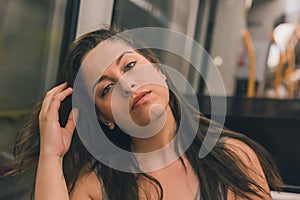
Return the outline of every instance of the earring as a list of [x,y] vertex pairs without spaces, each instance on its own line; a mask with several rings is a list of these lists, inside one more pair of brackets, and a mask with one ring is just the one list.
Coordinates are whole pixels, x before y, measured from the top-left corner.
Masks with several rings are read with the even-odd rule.
[[105,124],[110,130],[112,130],[116,127],[115,126],[114,122],[108,121],[106,121]]
[[162,73],[162,77],[165,81],[166,80],[166,76],[163,74]]

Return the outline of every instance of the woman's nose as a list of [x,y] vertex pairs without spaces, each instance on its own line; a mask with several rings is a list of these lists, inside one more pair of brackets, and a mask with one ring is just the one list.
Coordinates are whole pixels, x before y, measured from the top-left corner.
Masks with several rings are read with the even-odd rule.
[[124,96],[128,96],[132,94],[136,88],[136,85],[135,81],[131,80],[118,80],[120,81],[119,83],[121,87],[122,91],[122,93]]

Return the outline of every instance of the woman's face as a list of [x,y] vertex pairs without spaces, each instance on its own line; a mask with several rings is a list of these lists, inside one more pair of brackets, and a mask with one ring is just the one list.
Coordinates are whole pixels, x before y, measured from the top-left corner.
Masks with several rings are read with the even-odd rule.
[[[99,45],[94,49],[90,55],[88,54],[86,59],[94,62],[85,62],[96,64],[96,63],[107,64],[108,65],[99,65],[98,68],[101,68],[98,78],[94,86],[94,96],[96,106],[99,112],[98,117],[103,123],[109,122],[116,123],[122,128],[129,131],[131,130],[132,123],[129,123],[131,119],[137,125],[143,127],[147,125],[153,120],[157,119],[164,114],[169,102],[169,91],[165,81],[165,77],[158,68],[149,62],[146,58],[124,43],[120,42],[105,41],[103,45]],[[101,57],[105,56],[104,60],[110,57],[111,61],[102,62]]]

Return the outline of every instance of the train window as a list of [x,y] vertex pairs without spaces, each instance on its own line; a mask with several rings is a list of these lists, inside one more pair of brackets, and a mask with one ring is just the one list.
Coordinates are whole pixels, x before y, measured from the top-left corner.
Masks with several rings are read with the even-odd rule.
[[1,128],[0,141],[0,152],[11,152],[12,148],[13,140],[21,124],[22,116],[28,112],[38,100],[42,98],[44,91],[54,84],[58,67],[60,51],[63,33],[63,27],[66,4],[66,1],[54,0],[43,0],[39,1],[25,0],[9,0],[0,2],[0,84],[0,124]]
[[[300,163],[296,156],[300,154],[300,149],[297,144],[300,138],[298,133],[300,128],[299,124],[300,116],[299,85],[299,65],[298,61],[299,53],[297,46],[299,45],[299,33],[300,5],[298,1],[284,0],[270,1],[266,0],[224,1],[219,0],[214,22],[210,25],[214,28],[211,41],[210,55],[216,60],[224,81],[227,98],[227,109],[225,126],[245,134],[267,148],[275,158],[288,189],[300,191]],[[208,91],[204,88],[200,94],[202,112],[210,114],[210,100]],[[208,69],[205,75],[209,81],[214,81],[214,76]],[[278,39],[276,32],[281,32]]]
[[[290,0],[266,1],[252,0],[236,1],[233,0],[229,1],[218,1],[217,12],[213,25],[214,29],[212,37],[211,49],[210,53],[213,58],[221,58],[222,62],[218,64],[218,66],[223,78],[227,96],[236,97],[264,98],[273,99],[299,99],[298,91],[299,89],[298,66],[296,62],[297,55],[296,51],[296,47],[299,40],[299,29],[300,7],[298,2]],[[214,76],[210,74],[208,69],[208,74],[203,74],[209,80],[213,81]],[[203,94],[208,94],[207,90],[203,90]],[[274,66],[270,68],[270,60]],[[277,49],[280,49],[279,55]]]
[[[300,163],[297,157],[300,153],[298,145],[299,137],[300,104],[299,97],[299,51],[300,30],[299,32],[300,6],[299,1],[285,0],[270,1],[266,0],[224,1],[219,0],[213,26],[213,30],[211,48],[209,52],[212,57],[221,62],[217,63],[223,78],[227,97],[227,111],[225,125],[234,130],[244,133],[267,148],[275,158],[288,189],[300,191]],[[202,112],[209,113],[210,102],[208,91],[204,88],[201,98],[201,104]],[[214,81],[214,76],[208,70],[207,74],[203,74],[209,80]]]

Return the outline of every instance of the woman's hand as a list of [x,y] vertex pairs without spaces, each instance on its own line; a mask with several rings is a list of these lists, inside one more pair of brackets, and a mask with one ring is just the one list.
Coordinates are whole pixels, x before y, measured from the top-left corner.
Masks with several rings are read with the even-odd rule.
[[52,157],[53,156],[62,158],[68,150],[70,146],[73,133],[75,128],[75,124],[73,116],[75,114],[77,114],[77,110],[72,110],[69,115],[67,124],[63,127],[60,127],[58,110],[59,110],[61,103],[66,97],[72,93],[72,88],[66,88],[67,84],[65,83],[55,87],[49,91],[47,93],[43,101],[42,107],[39,116],[40,140],[40,156]]

